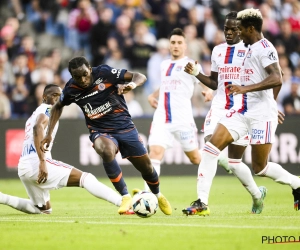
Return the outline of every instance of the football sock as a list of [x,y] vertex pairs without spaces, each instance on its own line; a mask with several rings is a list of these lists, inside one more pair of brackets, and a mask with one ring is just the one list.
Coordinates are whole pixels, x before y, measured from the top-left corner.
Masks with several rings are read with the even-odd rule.
[[[160,175],[161,163],[161,161],[159,160],[154,159],[150,159],[152,165],[156,171],[158,176]],[[144,182],[144,188],[145,190],[149,190],[149,188],[146,182]]]
[[264,176],[268,177],[281,184],[289,185],[293,188],[291,189],[296,189],[300,187],[300,178],[299,178],[296,176],[291,174],[280,166],[279,164],[271,162],[268,162],[267,166],[260,172],[255,175],[260,176]]
[[146,175],[142,175],[142,177],[146,182],[150,189],[153,194],[158,194],[159,192],[159,178],[155,169],[153,167],[153,171],[152,174]]
[[115,158],[112,162],[106,163],[108,162],[103,162],[104,168],[106,172],[107,175],[111,181],[117,191],[122,195],[124,195],[128,194],[128,192],[126,184],[122,176],[122,172],[120,167]]
[[38,209],[31,200],[8,195],[1,193],[0,194],[0,204],[4,204],[9,206],[15,209],[23,212],[29,214],[39,214],[43,213]]
[[248,166],[247,165],[243,163],[241,159],[232,159],[228,158],[229,168],[233,173],[239,180],[245,188],[251,195],[253,199],[260,199],[261,197],[261,193],[254,180],[251,172]]
[[84,188],[90,193],[96,197],[107,201],[117,206],[120,206],[122,199],[122,198],[119,194],[109,187],[102,183],[97,180],[95,176],[90,173],[83,172],[83,173],[80,179],[80,187]]
[[198,168],[197,185],[197,190],[198,198],[200,198],[203,203],[208,204],[208,200],[209,194],[213,179],[216,173],[218,157],[220,153],[219,149],[209,142],[207,142],[204,147],[204,148],[202,152],[202,159],[200,164]]

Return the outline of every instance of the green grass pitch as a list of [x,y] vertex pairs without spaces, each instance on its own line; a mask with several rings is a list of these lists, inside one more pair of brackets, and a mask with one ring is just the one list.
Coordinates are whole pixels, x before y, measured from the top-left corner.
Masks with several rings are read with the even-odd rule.
[[[224,250],[239,249],[245,250],[260,249],[300,249],[300,242],[279,244],[268,244],[267,240],[262,243],[263,236],[268,237],[272,243],[272,237],[277,237],[277,241],[284,240],[283,236],[294,237],[298,242],[300,235],[300,213],[293,210],[293,198],[290,187],[278,184],[266,178],[255,178],[258,185],[264,185],[268,188],[268,192],[263,213],[259,215],[249,214],[252,203],[250,196],[235,177],[229,175],[225,177],[215,177],[211,191],[210,202],[211,215],[206,217],[192,216],[187,217],[182,214],[181,209],[189,205],[196,197],[196,177],[161,177],[161,190],[173,206],[173,214],[169,217],[158,211],[154,216],[144,219],[134,215],[128,216],[121,216],[117,214],[117,207],[101,200],[95,198],[83,189],[77,188],[65,188],[51,192],[51,199],[53,210],[52,215],[27,215],[6,206],[0,205],[0,250],[22,249],[65,250],[75,250],[79,249],[88,250],[101,249],[124,250],[173,249],[207,250],[220,249]],[[26,192],[19,180],[0,180],[0,191],[25,198]],[[125,178],[129,190],[138,187],[144,187],[141,178]],[[106,178],[99,179],[106,184],[112,186]]]

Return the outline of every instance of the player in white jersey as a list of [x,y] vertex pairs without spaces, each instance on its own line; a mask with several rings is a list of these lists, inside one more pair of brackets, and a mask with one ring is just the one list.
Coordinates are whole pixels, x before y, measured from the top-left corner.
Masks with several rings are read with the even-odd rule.
[[265,176],[270,178],[279,183],[291,186],[294,197],[294,206],[295,210],[299,210],[300,204],[300,179],[286,171],[278,164],[272,162],[268,162],[268,158],[275,136],[275,131],[278,123],[277,118],[277,112],[275,100],[281,86],[282,79],[281,70],[278,63],[278,56],[276,50],[270,42],[263,38],[261,31],[263,21],[262,16],[259,10],[251,9],[248,9],[238,12],[237,18],[240,35],[246,46],[250,45],[243,63],[241,81],[241,86],[237,85],[230,85],[225,87],[229,90],[228,94],[238,95],[242,96],[243,104],[241,108],[237,110],[232,109],[221,119],[214,132],[210,140],[206,143],[201,162],[198,170],[199,176],[197,183],[198,193],[198,197],[201,204],[200,210],[207,211],[208,198],[211,185],[216,172],[214,168],[216,164],[218,154],[228,145],[249,133],[252,150],[252,168],[257,176]]
[[[179,141],[185,153],[192,164],[199,164],[201,159],[198,147],[197,128],[193,116],[191,100],[194,90],[194,86],[200,82],[196,77],[190,75],[184,72],[185,65],[192,60],[185,56],[186,46],[185,35],[180,28],[175,28],[171,33],[169,37],[171,59],[164,60],[161,64],[161,84],[160,89],[149,95],[148,100],[151,106],[156,109],[154,115],[150,131],[149,142],[149,146],[150,150],[149,155],[152,163],[159,176],[160,172],[160,165],[166,149],[173,146],[174,139]],[[207,101],[211,100],[212,96],[212,91],[202,91]],[[199,70],[203,70],[199,64]]]
[[[232,85],[240,85],[240,75],[242,71],[242,64],[245,58],[247,49],[239,37],[239,33],[236,22],[237,12],[233,11],[226,15],[224,26],[224,33],[226,42],[214,47],[211,58],[211,75],[207,76],[195,70],[194,75],[205,85],[213,89],[217,89],[216,94],[212,102],[211,108],[206,117],[204,124],[204,136],[205,142],[209,141],[219,121],[230,109],[239,110],[242,106],[242,100],[241,95],[228,95],[228,90],[225,86]],[[245,188],[251,194],[253,201],[251,212],[257,214],[262,212],[264,199],[267,191],[265,187],[257,187],[250,170],[247,165],[242,162],[242,157],[246,148],[249,144],[250,138],[247,133],[244,137],[228,145],[228,159],[223,153],[222,160],[228,162],[228,170],[233,172],[237,177]],[[191,203],[190,207],[182,210],[184,214],[191,215],[207,215],[210,213],[209,209],[201,211],[196,208],[201,207],[199,199]],[[184,70],[189,73],[193,73],[194,67],[194,63],[189,63]]]
[[[0,194],[0,204],[4,204],[12,207],[20,211],[31,214],[37,214],[44,213],[48,214],[52,212],[50,201],[50,190],[57,189],[67,186],[76,186],[84,188],[90,193],[99,198],[110,202],[119,207],[123,198],[120,195],[110,188],[97,180],[95,176],[90,173],[83,172],[65,163],[52,159],[51,154],[52,142],[45,154],[40,148],[40,143],[46,131],[51,110],[52,105],[57,101],[61,94],[61,88],[55,84],[50,84],[45,87],[43,94],[43,102],[33,113],[31,117],[27,120],[25,128],[25,138],[23,144],[23,148],[18,166],[18,175],[26,189],[29,199],[25,199],[1,193]],[[54,139],[58,127],[57,123],[53,131],[52,136]],[[133,211],[128,211],[129,215]]]

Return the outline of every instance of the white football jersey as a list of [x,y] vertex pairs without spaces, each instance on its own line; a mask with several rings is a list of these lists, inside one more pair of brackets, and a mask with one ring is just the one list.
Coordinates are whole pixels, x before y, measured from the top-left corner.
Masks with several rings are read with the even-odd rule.
[[[185,57],[178,60],[174,60],[168,59],[163,61],[160,68],[161,72],[161,83],[160,88],[158,105],[154,115],[153,121],[157,122],[166,123],[187,123],[191,122],[194,123],[191,100],[194,90],[195,83],[199,83],[199,81],[196,77],[185,72],[184,69],[188,62],[195,62],[187,57]],[[202,69],[200,65],[198,65],[201,73]]]
[[[20,162],[26,160],[33,158],[37,158],[38,157],[34,142],[33,129],[34,126],[36,122],[36,120],[39,114],[44,114],[48,116],[49,118],[52,105],[45,104],[43,103],[34,111],[30,118],[26,121],[25,128],[25,136],[23,144],[23,148],[20,159]],[[47,151],[46,156],[48,158],[52,158],[51,155],[51,151],[53,144],[53,142],[51,142]],[[53,141],[57,132],[58,126],[58,121],[54,128],[52,135],[52,141]],[[47,127],[46,126],[45,132],[47,131]]]
[[222,109],[227,110],[232,108],[237,110],[241,108],[242,102],[242,95],[228,96],[227,94],[229,90],[224,87],[230,84],[236,85],[240,85],[240,76],[242,69],[242,64],[246,55],[247,49],[242,41],[238,43],[233,45],[228,45],[227,43],[223,43],[215,46],[212,52],[211,63],[211,71],[218,72],[218,88],[215,96],[212,102],[212,108]]
[[[245,58],[243,65],[243,70],[241,76],[241,85],[245,85],[245,86],[258,83],[262,81],[269,76],[265,69],[268,66],[274,63],[278,63],[278,54],[272,43],[264,38],[259,41],[255,43],[250,46]],[[277,120],[277,105],[273,93],[273,89],[268,89],[266,90],[251,92],[242,95],[243,97],[243,104],[239,112],[239,113],[243,114],[248,117],[264,121]]]

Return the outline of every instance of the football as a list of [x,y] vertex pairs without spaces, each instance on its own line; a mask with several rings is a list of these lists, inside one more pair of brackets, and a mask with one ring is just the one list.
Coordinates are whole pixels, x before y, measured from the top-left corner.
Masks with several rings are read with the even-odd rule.
[[132,202],[133,206],[133,210],[135,213],[137,215],[142,218],[146,218],[150,217],[155,214],[158,208],[158,202],[157,198],[153,193],[146,191],[140,191],[133,196]]

